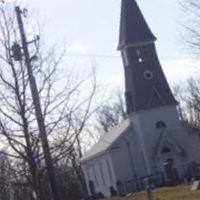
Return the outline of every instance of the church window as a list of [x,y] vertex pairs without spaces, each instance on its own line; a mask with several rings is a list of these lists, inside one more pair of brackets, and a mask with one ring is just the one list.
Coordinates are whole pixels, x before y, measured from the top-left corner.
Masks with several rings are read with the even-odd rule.
[[153,72],[149,71],[149,70],[145,71],[144,71],[143,75],[146,80],[152,80],[153,78]]
[[166,124],[162,121],[158,121],[156,124],[156,128],[159,129],[166,128]]
[[90,177],[89,168],[87,168],[86,173],[86,174],[88,178],[89,181],[90,179]]
[[137,61],[140,63],[144,62],[149,59],[149,52],[147,47],[145,46],[143,46],[136,49],[137,58]]
[[171,92],[169,88],[167,88],[166,91],[168,94],[171,94]]
[[131,92],[126,92],[126,96],[127,108],[127,112],[129,113],[133,111],[133,100]]
[[110,164],[108,158],[106,161],[107,166],[110,179],[110,182],[113,183],[112,171],[111,170]]
[[105,185],[105,179],[103,170],[102,165],[103,164],[99,163],[99,168],[102,180],[103,185]]
[[96,172],[95,165],[93,165],[93,172],[95,180],[95,181],[96,186],[100,185],[98,183],[97,175]]
[[162,151],[160,152],[163,154],[170,153],[171,151],[172,150],[168,147],[163,147]]
[[122,55],[125,67],[127,67],[129,64],[129,60],[127,51],[122,51]]
[[96,193],[95,188],[94,182],[91,180],[89,180],[88,186],[89,184],[90,193],[93,195]]
[[170,164],[174,164],[174,159],[169,158],[168,160],[167,158],[167,162],[172,163]]

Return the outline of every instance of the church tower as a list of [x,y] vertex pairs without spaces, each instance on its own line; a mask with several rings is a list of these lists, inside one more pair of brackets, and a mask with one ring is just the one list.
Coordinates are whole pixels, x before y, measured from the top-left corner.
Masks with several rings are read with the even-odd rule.
[[[166,160],[162,156],[158,159],[159,156],[156,157],[156,151],[160,153],[161,149],[165,147],[164,144],[170,144],[178,149],[178,146],[184,146],[185,140],[181,139],[184,133],[183,133],[180,122],[177,109],[177,103],[172,93],[162,69],[158,58],[155,46],[156,37],[154,35],[151,31],[140,10],[135,0],[122,0],[120,32],[118,50],[121,51],[124,67],[125,79],[125,92],[127,109],[127,113],[132,124],[133,130],[132,132],[135,138],[136,144],[138,151],[137,155],[133,155],[136,161],[136,167],[138,164],[138,171],[143,166],[145,166],[145,174],[155,173],[157,170],[162,168]],[[181,157],[176,157],[175,153],[170,155],[170,159],[176,160],[177,166],[185,159]],[[176,141],[176,145],[172,142],[169,141]],[[160,144],[159,151],[158,149],[159,143]],[[140,154],[140,158],[136,157]],[[166,139],[168,138],[174,138],[172,139]]]
[[128,114],[139,111],[144,110],[149,110],[149,109],[172,105],[176,105],[177,103],[174,98],[171,91],[161,67],[158,59],[154,42],[156,41],[156,38],[151,31],[146,22],[135,0],[122,0],[120,33],[118,50],[120,50],[122,55],[124,65],[125,77],[125,84],[127,111]]

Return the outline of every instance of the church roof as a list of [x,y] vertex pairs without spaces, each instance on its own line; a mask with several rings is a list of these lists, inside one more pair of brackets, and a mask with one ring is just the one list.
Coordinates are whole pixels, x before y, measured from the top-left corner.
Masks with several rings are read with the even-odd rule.
[[134,45],[147,42],[154,41],[156,40],[156,38],[151,31],[146,22],[135,0],[122,0],[121,13],[121,22],[120,29],[119,44],[118,49],[120,50],[127,46]]
[[89,160],[93,158],[106,152],[119,137],[130,127],[130,120],[128,119],[126,119],[116,126],[112,128],[109,132],[104,133],[100,138],[98,142],[87,152],[86,153],[81,160],[82,164],[85,161]]

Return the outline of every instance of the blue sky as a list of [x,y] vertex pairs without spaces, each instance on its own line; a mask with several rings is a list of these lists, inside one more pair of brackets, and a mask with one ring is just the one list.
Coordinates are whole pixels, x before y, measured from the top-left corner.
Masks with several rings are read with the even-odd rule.
[[[89,57],[72,56],[68,56],[67,60],[70,64],[82,69],[82,67],[90,67],[95,60],[99,80],[113,87],[123,86],[123,68],[119,52],[116,51],[118,39],[120,8],[121,0],[58,0],[54,1],[50,0],[34,0],[28,1],[22,0],[23,3],[27,4],[34,9],[39,12],[41,21],[45,21],[45,26],[47,40],[52,43],[57,42],[66,42],[68,48],[67,52],[70,54],[109,55],[114,56],[109,58],[88,56]],[[137,0],[138,3],[150,27],[158,39],[156,43],[159,57],[170,84],[172,84],[181,80],[185,80],[188,76],[193,75],[196,71],[195,64],[189,59],[185,59],[185,56],[181,50],[181,40],[180,33],[183,14],[178,4],[178,0],[170,0],[166,1],[160,0]]]

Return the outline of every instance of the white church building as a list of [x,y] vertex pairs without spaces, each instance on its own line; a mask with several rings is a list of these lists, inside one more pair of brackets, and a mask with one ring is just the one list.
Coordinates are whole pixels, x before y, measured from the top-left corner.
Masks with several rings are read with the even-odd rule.
[[175,99],[172,93],[162,69],[156,51],[155,44],[156,38],[151,31],[146,22],[135,0],[122,0],[120,34],[118,50],[121,51],[124,66],[125,82],[125,91],[127,110],[127,119],[123,121],[109,132],[104,134],[97,143],[82,158],[81,163],[90,196],[96,193],[100,193],[106,196],[114,195],[115,191],[120,195],[128,193],[141,188],[144,177],[149,177],[153,179],[158,186],[165,182],[172,185],[175,181],[179,181],[185,177],[198,175],[197,167],[197,163],[200,163],[200,139],[198,129],[192,128],[183,124],[180,120],[177,108],[178,103]]

